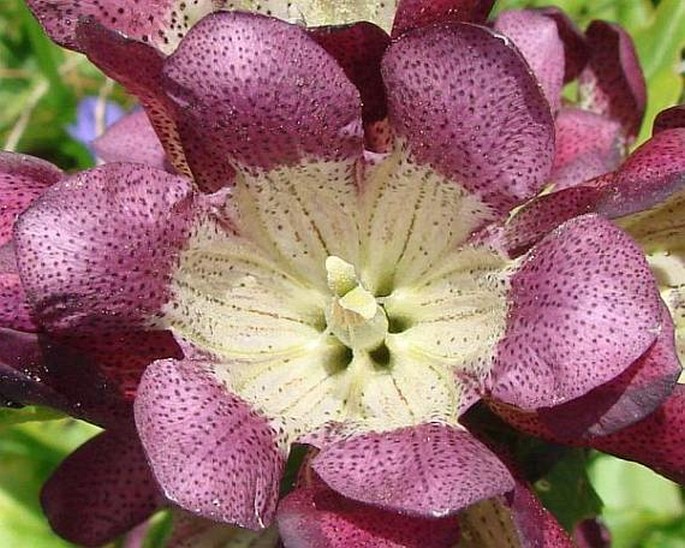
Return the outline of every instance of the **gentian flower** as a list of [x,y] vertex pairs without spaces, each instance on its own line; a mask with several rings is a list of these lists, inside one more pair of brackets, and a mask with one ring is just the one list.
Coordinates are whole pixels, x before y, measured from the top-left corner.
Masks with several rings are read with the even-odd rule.
[[[487,237],[514,208],[537,194],[548,181],[553,161],[555,127],[549,104],[528,65],[509,42],[486,28],[455,22],[423,27],[419,9],[396,42],[379,50],[382,79],[354,76],[352,69],[366,57],[344,56],[354,48],[327,46],[317,33],[258,15],[219,13],[205,17],[168,51],[144,44],[153,34],[128,26],[125,38],[93,20],[42,19],[62,41],[82,50],[136,93],[145,107],[175,173],[140,164],[113,163],[66,178],[47,189],[20,218],[14,231],[19,272],[34,318],[51,337],[87,337],[102,351],[113,334],[173,333],[184,353],[108,370],[135,393],[135,418],[147,458],[166,498],[195,514],[251,528],[262,528],[275,518],[279,482],[291,444],[304,443],[319,448],[310,465],[316,477],[283,500],[278,519],[284,538],[325,523],[325,502],[312,513],[311,500],[333,499],[333,518],[365,515],[358,506],[434,520],[488,498],[522,516],[534,513],[535,499],[494,450],[471,433],[463,414],[480,399],[524,429],[533,417],[553,417],[553,425],[566,429],[574,408],[586,405],[595,416],[580,420],[562,441],[625,450],[624,432],[640,429],[671,391],[679,368],[673,349],[673,328],[641,250],[621,230],[597,215],[576,215],[517,250]],[[83,448],[67,462],[47,499],[87,491],[77,471],[94,459]],[[378,143],[373,123],[387,117],[389,131],[381,153],[364,150],[364,143]],[[635,402],[607,410],[597,393],[608,389]],[[545,528],[523,527],[528,535],[560,539],[558,525]],[[513,223],[506,234],[510,240],[528,235],[528,226]],[[612,427],[587,436],[608,415]],[[363,25],[362,36],[385,36],[374,27]],[[383,97],[372,110],[359,97]],[[630,454],[651,464],[649,450]],[[678,464],[655,464],[668,473]]]
[[[105,129],[113,124],[123,117],[125,112],[118,104],[111,101],[102,101],[102,106],[100,106],[101,101],[98,97],[90,96],[82,99],[79,103],[77,109],[77,116],[76,123],[67,127],[67,131],[72,138],[80,142],[87,147],[89,151],[93,152],[92,143]],[[103,127],[98,129],[98,109],[103,108],[102,116]]]
[[[526,58],[542,86],[555,116],[556,146],[553,168],[548,183],[557,190],[615,170],[624,159],[640,128],[646,105],[646,86],[632,39],[619,25],[594,20],[583,34],[563,12],[554,7],[536,10],[514,10],[501,13],[494,23],[494,28],[511,38]],[[577,82],[577,95],[573,101],[561,96],[563,86],[570,82]]]

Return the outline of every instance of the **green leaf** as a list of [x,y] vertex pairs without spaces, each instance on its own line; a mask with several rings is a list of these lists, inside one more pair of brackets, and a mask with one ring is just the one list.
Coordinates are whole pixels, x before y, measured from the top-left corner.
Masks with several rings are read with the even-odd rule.
[[571,531],[578,522],[598,515],[602,508],[602,502],[591,484],[586,470],[587,458],[585,450],[581,449],[572,449],[560,460],[555,464],[545,476],[534,484],[535,490],[545,506],[552,512],[567,531]]
[[660,539],[684,539],[683,520],[685,510],[679,488],[676,484],[659,476],[647,468],[635,463],[625,461],[606,455],[599,455],[592,463],[589,469],[592,482],[605,504],[603,516],[612,534],[612,548],[650,547],[665,546],[674,548],[683,544],[662,544]]
[[35,406],[28,406],[18,409],[0,408],[0,427],[2,427],[29,422],[40,421],[46,421],[65,418],[64,414],[52,409]]

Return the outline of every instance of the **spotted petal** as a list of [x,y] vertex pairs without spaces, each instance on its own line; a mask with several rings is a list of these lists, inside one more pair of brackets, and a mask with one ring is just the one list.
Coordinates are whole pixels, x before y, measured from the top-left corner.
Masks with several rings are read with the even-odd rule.
[[279,483],[285,460],[282,450],[277,443],[277,434],[264,418],[253,411],[248,404],[230,393],[209,374],[210,364],[190,361],[161,360],[151,365],[142,379],[135,405],[136,421],[141,438],[155,475],[167,498],[186,509],[208,518],[254,529],[262,528],[269,524],[275,512]]
[[564,44],[565,61],[564,66],[564,82],[567,83],[575,79],[580,73],[587,62],[589,53],[586,39],[580,30],[569,16],[563,11],[557,7],[553,6],[543,8],[539,9],[540,12],[554,20],[557,25],[559,36]]
[[655,119],[653,129],[654,133],[668,129],[671,129],[679,127],[685,127],[685,105],[682,104],[674,106],[659,113]]
[[511,279],[510,308],[507,330],[498,347],[491,384],[493,398],[527,409],[557,405],[580,396],[619,375],[646,351],[660,333],[661,309],[658,294],[649,268],[640,249],[623,233],[608,222],[594,216],[584,216],[565,223],[534,247]]
[[485,22],[495,0],[399,0],[392,29],[392,36],[395,38],[410,31],[437,23],[452,22],[469,22],[481,24]]
[[559,35],[557,25],[553,19],[539,12],[532,10],[512,10],[503,12],[496,19],[494,28],[512,40],[531,67],[544,91],[553,113],[559,110],[564,76],[564,66],[565,60],[564,45]]
[[554,129],[549,107],[533,75],[524,60],[506,39],[484,28],[457,23],[426,28],[404,36],[390,47],[384,59],[382,68],[388,93],[390,121],[413,162],[444,175],[487,204],[496,215],[504,215],[513,206],[536,193],[546,181],[552,164]]
[[194,211],[188,180],[140,165],[109,164],[102,167],[80,173],[53,186],[23,214],[16,227],[16,243],[19,271],[30,302],[44,324],[52,329],[65,330],[78,326],[80,330],[142,325],[158,312],[167,299],[166,278],[180,249],[188,237],[188,227]]
[[277,517],[279,533],[286,548],[316,548],[325,546],[331,548],[343,548],[351,546],[372,546],[380,548],[439,548],[455,543],[459,537],[459,527],[455,517],[436,519],[420,518],[383,510],[345,498],[331,489],[313,473],[311,484],[298,487],[280,502]]
[[362,144],[361,114],[359,94],[336,61],[311,39],[303,29],[277,20],[246,13],[220,13],[207,17],[190,32],[177,50],[164,64],[165,87],[179,111],[179,129],[188,161],[194,175],[202,180],[220,177],[225,165],[269,171],[277,166],[297,165],[308,159],[335,161],[360,156]]
[[383,508],[426,517],[443,517],[479,500],[513,489],[513,480],[507,469],[495,455],[463,429],[434,423],[430,423],[379,434],[371,433],[335,443],[323,449],[312,462],[312,467],[330,487],[347,497]]
[[585,32],[590,54],[588,64],[579,77],[580,105],[617,121],[622,125],[627,141],[631,142],[637,134],[644,114],[646,103],[646,85],[631,37],[618,25],[594,20]]
[[63,461],[44,486],[41,495],[41,503],[53,529],[65,538],[72,542],[89,546],[97,546],[111,541],[147,518],[161,505],[161,497],[148,465],[142,448],[134,431],[128,430],[118,431],[105,431],[84,444]]

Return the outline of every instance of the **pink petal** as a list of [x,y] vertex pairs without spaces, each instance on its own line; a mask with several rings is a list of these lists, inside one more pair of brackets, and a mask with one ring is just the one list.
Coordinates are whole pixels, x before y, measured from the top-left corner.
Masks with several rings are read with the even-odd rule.
[[663,325],[657,341],[634,363],[625,371],[613,380],[592,390],[585,395],[555,407],[540,408],[534,414],[490,401],[491,407],[506,420],[527,433],[538,436],[555,443],[578,444],[584,440],[613,433],[646,417],[655,411],[672,392],[681,369],[676,353],[673,323],[665,306],[662,306]]
[[513,486],[513,481],[506,467],[482,444],[462,429],[434,423],[429,423],[382,433],[369,433],[325,447],[313,461],[312,467],[330,487],[346,497],[386,509],[426,517],[442,517],[455,512],[476,501],[510,490]]
[[276,433],[264,418],[251,409],[249,405],[227,391],[209,372],[210,364],[188,361],[162,360],[152,364],[144,374],[135,404],[136,423],[153,470],[167,498],[184,508],[207,518],[254,529],[262,528],[272,520],[277,503],[279,483],[285,460],[282,451],[277,447]]
[[175,41],[188,30],[188,10],[198,10],[198,3],[206,9],[217,3],[206,0],[187,2],[176,0],[156,0],[152,2],[132,2],[128,0],[108,0],[90,1],[68,0],[28,0],[27,3],[49,36],[58,43],[68,48],[83,52],[85,47],[78,38],[76,28],[79,19],[90,17],[111,29],[122,33],[136,40],[152,43],[162,48]]
[[[390,42],[389,36],[380,28],[370,23],[361,22],[350,25],[309,29],[309,35],[332,56],[336,59],[351,82],[358,88],[362,103],[362,117],[365,127],[365,136],[368,132],[368,126],[385,118],[387,113],[386,95],[380,71],[380,65],[382,57]],[[370,138],[366,137],[367,143]]]
[[397,7],[392,30],[392,37],[395,38],[410,31],[431,25],[436,23],[459,22],[484,23],[495,2],[491,0],[400,0]]
[[537,10],[541,13],[553,19],[557,25],[559,36],[564,44],[565,60],[565,64],[564,82],[567,83],[575,79],[586,65],[589,55],[588,48],[585,37],[580,30],[567,14],[557,7],[551,6]]
[[556,117],[556,145],[553,169],[551,177],[555,190],[577,185],[613,170],[619,165],[622,154],[621,129],[617,122],[588,111],[572,108],[563,108]]
[[122,328],[146,324],[168,299],[167,278],[175,263],[176,257],[188,237],[194,209],[188,180],[140,165],[109,164],[102,167],[80,173],[51,187],[22,216],[16,226],[16,248],[18,266],[29,300],[42,323],[52,329],[67,330],[76,326],[80,329]]
[[61,179],[63,175],[59,169],[46,161],[26,155],[0,151],[0,202],[2,206],[0,210],[0,248],[11,240],[13,226],[16,219],[29,205],[49,187]]
[[639,462],[670,479],[679,483],[685,483],[685,385],[677,384],[673,393],[658,410],[635,424],[608,436],[594,438],[585,444],[627,460]]
[[9,243],[0,247],[0,327],[26,332],[38,332],[40,328],[33,319],[30,307],[26,299],[26,295],[18,273],[13,245]]
[[163,170],[169,167],[163,147],[144,111],[136,111],[126,116],[108,128],[104,134],[93,141],[93,147],[98,157],[107,162],[125,162],[140,163]]
[[191,175],[178,132],[175,107],[163,91],[161,74],[164,58],[162,54],[150,45],[123,36],[91,19],[79,22],[78,29],[79,42],[90,60],[110,77],[124,86],[128,92],[136,96],[144,108],[153,127],[166,153],[166,157],[179,174]]
[[[339,160],[361,156],[362,144],[361,112],[359,94],[338,63],[310,38],[302,28],[254,14],[234,12],[223,12],[206,17],[192,29],[165,65],[166,88],[179,110],[181,134],[189,163],[197,178],[210,179],[221,174],[225,164],[262,169],[271,169],[280,165],[296,165],[306,158],[325,160]],[[217,165],[211,160],[221,158],[223,164]]]
[[631,37],[618,25],[594,20],[586,31],[586,35],[590,55],[587,67],[580,73],[579,80],[580,102],[594,112],[619,121],[629,142],[633,140],[639,131],[646,105],[646,84]]
[[278,527],[285,548],[337,548],[360,547],[395,548],[441,548],[455,544],[459,538],[459,528],[456,518],[428,519],[409,516],[380,509],[345,498],[331,489],[315,476],[309,485],[298,487],[280,502],[277,515]]
[[642,252],[624,233],[607,221],[595,216],[584,216],[569,221],[554,231],[533,248],[511,280],[511,302],[506,333],[498,346],[490,384],[493,397],[523,409],[555,406],[580,396],[619,375],[644,353],[656,338],[661,321],[661,306],[653,277]]
[[42,505],[53,529],[65,539],[82,545],[97,546],[113,540],[150,516],[160,505],[160,495],[135,432],[128,430],[119,431],[113,430],[103,432],[80,447],[65,460],[44,485],[41,495]]
[[598,208],[599,212],[610,217],[623,216],[650,208],[683,189],[685,185],[685,128],[675,128],[657,133],[648,141],[642,145],[621,165],[614,178],[604,186],[605,196]]
[[450,178],[481,198],[498,213],[503,214],[516,204],[536,193],[546,181],[552,164],[554,129],[549,107],[534,77],[520,55],[506,40],[484,28],[456,23],[451,25],[426,28],[404,36],[390,47],[383,63],[384,78],[388,92],[390,122],[400,138],[407,141],[410,153],[416,162],[426,164]]
[[543,89],[553,112],[559,110],[564,77],[564,67],[565,59],[564,44],[561,39],[555,21],[543,14],[533,10],[512,10],[499,13],[494,25],[494,29],[511,39],[529,64]]
[[664,130],[685,127],[685,104],[681,104],[672,107],[660,112],[655,119],[653,127],[653,133],[657,133]]

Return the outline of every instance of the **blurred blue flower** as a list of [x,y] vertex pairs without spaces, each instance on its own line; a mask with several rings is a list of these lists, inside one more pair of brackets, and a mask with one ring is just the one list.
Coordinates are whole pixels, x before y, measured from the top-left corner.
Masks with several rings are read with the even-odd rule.
[[[77,108],[76,122],[67,127],[67,132],[72,138],[86,146],[93,156],[94,152],[91,146],[92,141],[102,133],[106,127],[110,126],[125,115],[125,111],[115,102],[103,100],[95,96],[87,96],[80,101]],[[101,122],[98,118],[102,118]]]

